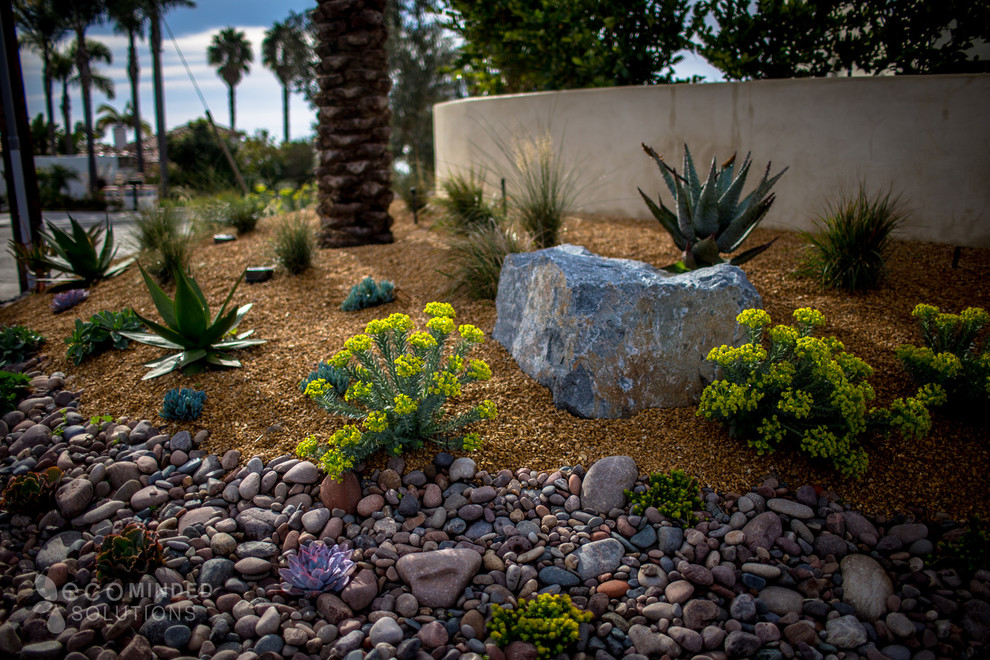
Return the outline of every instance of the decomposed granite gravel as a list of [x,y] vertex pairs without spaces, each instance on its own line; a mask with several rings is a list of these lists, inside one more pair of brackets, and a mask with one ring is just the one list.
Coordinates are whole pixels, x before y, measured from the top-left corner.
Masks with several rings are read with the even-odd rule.
[[[447,295],[445,238],[431,229],[428,217],[415,226],[409,214],[395,204],[395,244],[319,251],[313,268],[298,277],[279,272],[270,282],[240,286],[235,303],[255,303],[242,325],[269,343],[238,353],[245,367],[187,378],[175,373],[145,382],[142,363],[163,354],[156,348],[134,344],[125,351],[109,351],[76,367],[64,358],[64,342],[76,318],[130,306],[153,317],[157,315],[136,268],[91,288],[89,299],[65,314],[51,314],[51,294],[32,295],[0,309],[0,324],[24,324],[47,336],[45,371],[67,373],[66,389],[80,393],[82,414],[153,420],[165,433],[210,431],[203,449],[220,457],[230,450],[273,458],[289,452],[308,434],[328,435],[340,425],[303,396],[297,385],[316,362],[333,354],[369,320],[400,311],[422,324],[424,303],[444,299],[455,304],[460,322],[473,323],[489,334],[495,322],[494,303]],[[612,454],[633,456],[642,473],[680,468],[719,492],[743,492],[767,478],[826,489],[864,512],[889,515],[913,506],[963,519],[968,513],[989,513],[990,426],[984,420],[962,421],[937,417],[931,436],[918,442],[895,437],[866,439],[871,469],[861,481],[844,480],[826,466],[814,465],[797,452],[781,451],[762,457],[718,427],[698,419],[693,408],[647,411],[627,420],[582,420],[554,408],[548,392],[522,373],[505,350],[489,338],[477,352],[493,367],[494,379],[466,390],[465,405],[492,398],[501,414],[481,429],[487,443],[471,458],[491,474],[522,468],[551,472],[564,465],[585,465]],[[913,392],[893,353],[898,344],[919,341],[910,311],[921,301],[953,311],[990,304],[990,250],[963,248],[958,268],[951,268],[953,247],[926,243],[897,242],[887,283],[876,291],[855,295],[821,290],[812,282],[792,275],[800,256],[801,239],[793,233],[756,230],[750,241],[754,245],[778,236],[773,248],[743,267],[775,322],[788,322],[794,308],[811,305],[826,313],[825,333],[837,335],[850,351],[866,360],[877,371],[872,379],[880,405]],[[603,256],[639,259],[660,267],[676,259],[676,249],[654,221],[576,216],[567,221],[561,241],[582,245]],[[197,243],[191,267],[209,300],[216,305],[245,266],[273,263],[270,243],[277,218],[266,218],[256,231],[228,244]],[[166,390],[176,387],[202,388],[209,395],[202,416],[193,423],[166,422],[156,417]],[[348,314],[338,308],[350,287],[365,276],[396,282],[397,302]],[[429,447],[405,457],[410,468],[429,466],[436,450]],[[316,226],[313,212],[302,212]]]

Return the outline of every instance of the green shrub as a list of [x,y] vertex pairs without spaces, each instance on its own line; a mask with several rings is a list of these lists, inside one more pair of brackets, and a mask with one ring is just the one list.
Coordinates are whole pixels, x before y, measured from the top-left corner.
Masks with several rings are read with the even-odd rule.
[[0,509],[12,513],[34,516],[52,510],[55,505],[54,496],[64,473],[59,467],[51,467],[43,472],[29,472],[25,474],[12,477],[7,483],[0,497]]
[[24,362],[37,352],[45,340],[43,336],[23,326],[16,325],[12,326],[0,326],[0,367],[10,364],[18,364]]
[[311,436],[299,444],[296,451],[300,457],[314,459],[327,474],[337,477],[381,448],[398,456],[405,450],[420,448],[426,439],[448,450],[475,450],[481,446],[479,433],[463,433],[463,427],[497,415],[495,404],[489,401],[456,413],[446,407],[448,400],[458,398],[464,385],[491,379],[490,367],[481,360],[467,358],[472,348],[484,341],[483,332],[471,324],[457,327],[460,338],[456,343],[450,341],[455,328],[455,311],[449,304],[432,302],[423,311],[431,317],[426,326],[428,331],[412,333],[413,321],[403,313],[368,322],[365,332],[346,340],[344,349],[329,360],[330,365],[347,373],[349,385],[342,397],[332,384],[321,378],[309,381],[305,393],[327,411],[354,420],[360,420],[363,431],[354,425],[346,425],[323,444]]
[[743,437],[762,454],[785,442],[797,446],[812,457],[829,460],[844,476],[861,477],[867,469],[868,459],[858,440],[871,424],[879,428],[896,429],[906,435],[922,437],[930,430],[931,421],[927,406],[937,404],[942,393],[934,388],[922,388],[915,397],[895,400],[889,410],[869,409],[869,402],[874,399],[874,391],[867,381],[874,371],[864,361],[846,352],[842,343],[833,337],[821,339],[810,336],[814,329],[825,324],[824,314],[809,308],[800,308],[793,313],[797,327],[778,325],[768,330],[769,342],[764,346],[764,328],[770,325],[770,317],[764,310],[746,309],[736,319],[746,329],[750,342],[738,348],[723,345],[712,350],[706,358],[720,367],[722,377],[704,389],[697,415],[723,423],[732,437]]
[[209,305],[196,280],[179,270],[175,274],[176,291],[174,300],[170,299],[153,280],[142,267],[142,276],[165,326],[136,314],[139,320],[150,329],[151,333],[121,331],[120,334],[129,339],[157,347],[175,350],[180,352],[144,364],[151,369],[142,380],[154,378],[180,368],[184,375],[199,373],[209,367],[239,368],[242,364],[227,352],[264,343],[265,340],[247,339],[254,331],[247,331],[228,338],[229,333],[237,328],[253,304],[248,304],[229,311],[228,307],[238,286],[245,276],[246,270],[234,284],[220,308],[211,319]]
[[492,618],[488,627],[492,638],[498,646],[504,648],[514,641],[524,641],[535,645],[538,658],[543,659],[555,657],[563,653],[580,638],[580,624],[591,620],[592,616],[590,612],[583,612],[573,605],[568,595],[539,594],[536,598],[522,601],[513,609],[504,608],[498,604],[493,604],[491,611]]
[[442,194],[434,199],[433,203],[438,211],[437,226],[454,233],[464,233],[497,223],[496,211],[486,198],[484,190],[484,177],[471,168],[466,175],[458,173],[450,176],[441,182]]
[[76,320],[73,333],[64,341],[68,345],[66,357],[76,365],[80,365],[87,356],[98,354],[112,348],[123,351],[128,345],[128,339],[121,332],[139,332],[144,325],[131,309],[126,308],[120,312],[103,311],[91,316],[89,321]]
[[[48,247],[47,255],[37,254],[33,256],[38,260],[34,265],[43,269],[69,275],[69,281],[60,281],[50,289],[54,292],[75,288],[84,288],[100,280],[113,277],[121,273],[135,259],[129,258],[113,267],[112,263],[117,253],[114,243],[113,229],[108,219],[105,225],[97,224],[86,230],[70,215],[70,231],[67,232],[51,222],[47,222],[47,233],[41,234]],[[97,248],[102,239],[102,247]]]
[[903,221],[905,216],[897,197],[892,198],[890,191],[870,197],[862,186],[855,199],[844,198],[835,204],[829,204],[825,213],[817,221],[819,229],[816,233],[802,232],[802,236],[807,243],[805,255],[797,273],[816,279],[825,287],[856,291],[878,287],[885,277],[887,270],[886,262],[893,248],[891,234]]
[[159,414],[163,419],[192,421],[200,416],[207,396],[204,391],[185,388],[174,388],[167,391],[163,401],[162,409]]
[[500,224],[493,224],[453,238],[450,244],[449,259],[453,270],[443,273],[453,281],[450,292],[463,291],[474,299],[495,299],[502,266],[505,258],[508,254],[528,251],[530,246],[513,230]]
[[940,555],[947,558],[953,564],[959,566],[966,575],[971,576],[978,570],[987,568],[990,564],[990,526],[978,516],[970,519],[962,533],[948,540],[944,539],[938,543],[937,548]]
[[748,153],[737,175],[734,179],[735,154],[720,169],[714,156],[705,183],[701,183],[689,150],[685,144],[683,175],[668,165],[654,149],[643,144],[643,149],[656,163],[673,198],[672,208],[667,208],[659,197],[659,207],[639,188],[639,193],[651,212],[683,252],[682,260],[665,268],[676,273],[723,263],[738,265],[746,262],[769,248],[773,241],[746,251],[731,259],[725,259],[720,254],[733,252],[741,245],[770,209],[776,196],[769,191],[788,168],[769,178],[770,163],[757,186],[751,193],[739,201],[752,162]]
[[145,210],[139,214],[136,224],[138,245],[148,263],[147,269],[162,283],[171,281],[176,270],[188,271],[192,247],[192,237],[183,230],[183,223],[177,208],[169,206],[163,206]]
[[348,295],[340,306],[343,311],[357,311],[361,309],[382,305],[394,301],[394,284],[386,279],[376,283],[372,277],[367,277],[352,287]]
[[155,534],[139,523],[130,523],[118,534],[109,534],[105,536],[96,553],[96,576],[99,582],[104,584],[115,579],[120,579],[126,582],[139,580],[143,576],[154,572],[156,568],[163,565],[162,547]]
[[23,373],[14,373],[0,370],[0,416],[14,409],[20,396],[28,387],[31,379]]
[[990,321],[990,315],[981,308],[967,308],[959,314],[940,313],[939,307],[919,303],[911,314],[917,319],[925,346],[902,345],[895,351],[907,373],[920,385],[937,385],[945,390],[949,403],[958,409],[964,410],[990,403],[990,345],[984,332]]
[[272,244],[277,260],[290,274],[298,274],[303,272],[311,266],[315,249],[315,241],[313,229],[305,219],[297,217],[287,218],[281,220],[276,226]]
[[631,512],[635,515],[641,514],[650,507],[654,507],[667,518],[678,521],[685,525],[693,524],[696,519],[694,512],[702,509],[699,493],[699,487],[696,479],[688,476],[681,469],[675,469],[668,474],[655,473],[650,476],[648,486],[641,490],[626,490],[625,493],[631,504]]

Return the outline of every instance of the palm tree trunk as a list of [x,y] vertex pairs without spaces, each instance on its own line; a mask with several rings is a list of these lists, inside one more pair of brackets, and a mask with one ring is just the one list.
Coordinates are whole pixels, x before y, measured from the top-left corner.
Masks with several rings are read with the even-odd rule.
[[49,48],[45,48],[43,52],[43,78],[48,126],[48,134],[49,144],[52,156],[57,155],[54,116],[53,93],[53,82],[50,70],[50,58],[51,52]]
[[374,243],[391,243],[393,239],[388,208],[393,196],[390,184],[390,166],[392,158],[388,148],[391,131],[389,126],[388,93],[390,88],[385,47],[387,32],[383,16],[387,0],[321,0],[311,16],[320,40],[316,48],[324,75],[319,76],[320,91],[316,97],[319,121],[318,131],[319,165],[316,169],[319,190],[320,242],[323,247],[342,247]]
[[284,142],[289,142],[289,98],[290,98],[288,85],[283,84],[283,116]]
[[72,155],[74,151],[73,146],[73,132],[71,126],[71,101],[68,90],[68,85],[67,80],[63,80],[62,93],[61,110],[64,123],[66,127],[64,137],[64,151],[66,155]]
[[228,101],[229,105],[230,127],[232,133],[235,129],[235,89],[233,85],[228,85]]
[[156,115],[157,144],[159,157],[159,199],[164,201],[168,195],[167,158],[167,139],[165,115],[164,92],[161,57],[162,41],[159,10],[156,3],[151,3],[149,15],[150,31],[149,40],[151,48],[153,67],[153,80]]
[[76,62],[81,86],[86,136],[89,182],[89,193],[95,196],[98,189],[97,173],[95,155],[95,144],[93,130],[91,83],[91,74],[89,66],[89,58],[85,43],[85,25],[79,23],[74,27],[77,35],[77,55]]
[[135,35],[133,30],[128,30],[128,74],[130,78],[132,111],[134,119],[135,143],[137,166],[139,173],[144,174],[144,167],[142,143],[141,114],[140,115],[138,90],[139,82],[139,67],[135,44]]

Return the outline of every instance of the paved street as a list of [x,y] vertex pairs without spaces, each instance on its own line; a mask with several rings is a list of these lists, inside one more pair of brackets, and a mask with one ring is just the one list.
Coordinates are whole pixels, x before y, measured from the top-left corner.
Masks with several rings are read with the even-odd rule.
[[[20,296],[20,291],[15,260],[7,248],[8,241],[13,239],[10,213],[0,213],[0,303]],[[132,212],[115,212],[108,215],[114,231],[115,244],[119,246],[118,258],[136,252],[135,229],[136,214]],[[71,215],[86,228],[106,220],[107,214],[100,212],[72,212]],[[50,221],[61,227],[69,228],[68,218],[69,214],[65,212],[45,212],[43,216],[45,221]]]

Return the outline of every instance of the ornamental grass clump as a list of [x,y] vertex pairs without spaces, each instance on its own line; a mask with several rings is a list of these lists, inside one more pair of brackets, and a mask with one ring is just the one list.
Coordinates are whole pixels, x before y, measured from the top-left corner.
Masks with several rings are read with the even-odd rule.
[[886,430],[895,429],[906,435],[922,437],[930,430],[931,421],[927,406],[938,404],[943,394],[937,388],[922,388],[915,397],[895,400],[889,410],[868,407],[876,395],[867,380],[874,372],[864,361],[845,351],[843,344],[834,337],[818,338],[810,336],[815,329],[824,325],[826,317],[817,310],[802,307],[793,313],[797,327],[780,325],[767,329],[772,321],[765,311],[757,309],[744,310],[736,319],[746,329],[750,342],[739,347],[721,346],[713,349],[706,358],[720,367],[722,377],[704,389],[697,414],[725,425],[731,436],[743,438],[761,454],[774,451],[782,443],[794,444],[812,457],[828,460],[845,476],[860,478],[867,470],[868,458],[858,439],[870,426]]
[[523,600],[513,609],[508,609],[496,604],[491,607],[490,635],[498,646],[504,648],[514,641],[523,641],[535,645],[538,658],[543,659],[555,657],[563,653],[580,638],[580,624],[591,621],[592,613],[582,611],[573,605],[568,595],[553,595],[544,593],[531,600]]
[[920,385],[935,385],[945,390],[949,405],[958,411],[973,410],[973,406],[990,403],[990,342],[985,331],[990,323],[990,315],[981,308],[970,307],[958,314],[942,313],[938,307],[919,303],[911,313],[918,321],[924,346],[903,345],[895,351],[905,370]]
[[324,378],[313,379],[306,386],[305,393],[327,411],[361,423],[346,425],[324,443],[311,435],[297,446],[297,455],[314,460],[327,474],[336,478],[380,449],[397,456],[407,449],[418,449],[428,440],[447,450],[477,450],[482,444],[478,432],[464,433],[465,427],[485,419],[494,419],[497,413],[495,404],[488,400],[469,408],[456,410],[447,402],[460,396],[465,385],[491,379],[491,370],[484,361],[467,357],[472,349],[484,341],[484,333],[473,325],[461,325],[455,328],[455,309],[447,303],[431,302],[423,310],[430,318],[424,331],[413,332],[413,322],[408,315],[395,314],[368,323],[364,332],[347,340],[344,348],[328,361],[331,366],[347,373],[348,385],[344,393]]

